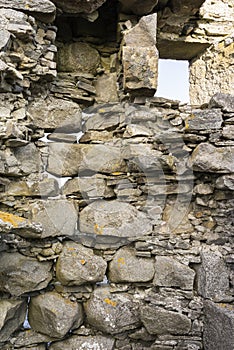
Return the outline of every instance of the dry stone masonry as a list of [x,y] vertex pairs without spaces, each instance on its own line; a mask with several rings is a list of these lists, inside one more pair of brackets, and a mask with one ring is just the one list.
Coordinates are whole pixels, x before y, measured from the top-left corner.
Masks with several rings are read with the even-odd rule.
[[[206,1],[154,0],[74,0],[14,1],[0,0],[0,282],[0,346],[2,350],[148,350],[234,350],[234,251],[234,167],[233,14],[233,3],[229,0]],[[190,60],[190,105],[156,96],[159,58]]]

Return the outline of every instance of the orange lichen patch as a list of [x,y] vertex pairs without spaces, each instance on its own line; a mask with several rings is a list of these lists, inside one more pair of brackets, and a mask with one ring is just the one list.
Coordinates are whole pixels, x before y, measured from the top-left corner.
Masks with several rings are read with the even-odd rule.
[[5,221],[3,222],[8,223],[15,227],[18,227],[20,223],[25,222],[26,222],[26,219],[23,218],[12,214],[10,213],[0,211],[0,220]]
[[121,258],[118,258],[117,263],[118,261],[118,265],[124,265],[125,264],[125,260],[122,256]]
[[188,117],[185,121],[185,129],[186,131],[189,127],[189,121],[195,118],[195,115],[194,114],[190,114],[192,115]]
[[112,172],[111,174],[116,176],[125,174],[122,172]]
[[80,262],[82,265],[85,265],[86,261],[87,260],[81,259]]
[[94,230],[96,234],[98,234],[102,235],[103,233],[103,226],[100,226],[97,224],[94,225]]
[[116,307],[117,303],[118,302],[113,301],[108,298],[105,298],[104,301],[106,303],[109,305],[114,306],[112,307]]

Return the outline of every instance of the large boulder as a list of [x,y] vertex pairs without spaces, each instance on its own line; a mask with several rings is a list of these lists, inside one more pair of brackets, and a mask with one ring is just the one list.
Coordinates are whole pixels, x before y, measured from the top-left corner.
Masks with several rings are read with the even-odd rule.
[[220,109],[213,109],[209,110],[210,109],[206,110],[196,112],[196,111],[191,114],[186,120],[185,131],[189,131],[188,132],[192,131],[207,130],[208,133],[210,129],[211,130],[220,129],[223,122],[222,113]]
[[67,242],[64,246],[62,252],[59,257],[57,261],[56,270],[56,275],[58,280],[64,285],[81,285],[87,283],[93,283],[102,281],[104,278],[107,266],[107,263],[103,259],[103,258],[94,254],[92,249],[86,248],[79,244],[71,242]]
[[0,300],[0,341],[3,342],[7,340],[12,334],[16,330],[21,327],[24,322],[26,316],[27,304],[25,300],[14,300],[8,299],[10,300],[2,299],[4,300]]
[[209,107],[212,108],[221,108],[224,112],[228,112],[232,113],[234,110],[234,96],[230,94],[218,93],[216,93],[211,99],[209,103]]
[[110,201],[99,201],[94,202],[87,206],[80,212],[79,217],[79,228],[81,232],[93,233],[99,235],[106,235],[122,237],[137,237],[146,235],[150,234],[152,230],[152,226],[151,221],[147,218],[146,214],[138,210],[133,206],[129,204],[116,200]]
[[134,302],[134,298],[126,293],[111,293],[110,288],[106,287],[98,287],[93,293],[89,301],[86,302],[85,306],[85,310],[88,324],[105,333],[114,334],[120,333],[129,330],[134,329],[140,326],[139,312],[138,308],[138,304]]
[[64,298],[59,294],[55,292],[47,292],[49,293],[42,294],[35,297],[32,297],[29,306],[29,322],[31,327],[38,332],[51,336],[55,338],[61,338],[65,336],[71,329],[77,328],[82,324],[83,320],[83,313],[81,304],[69,300]]
[[46,288],[52,278],[51,267],[52,269],[52,262],[38,262],[36,259],[28,257],[16,252],[14,253],[1,252],[0,257],[0,291],[8,292],[12,295],[19,296],[25,293],[35,291]]
[[152,259],[137,257],[135,254],[135,250],[130,248],[122,248],[117,251],[109,265],[109,273],[108,277],[111,282],[115,282],[119,283],[124,282],[146,282],[152,280],[154,273],[154,263]]

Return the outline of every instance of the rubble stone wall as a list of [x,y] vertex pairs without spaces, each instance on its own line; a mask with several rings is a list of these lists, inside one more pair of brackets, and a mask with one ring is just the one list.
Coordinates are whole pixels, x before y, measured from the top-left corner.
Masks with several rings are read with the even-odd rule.
[[[234,300],[233,247],[234,133],[234,95],[218,92],[203,106],[192,106],[171,100],[152,96],[157,87],[157,15],[166,8],[163,1],[146,1],[142,8],[137,1],[115,2],[115,16],[120,11],[113,24],[109,17],[113,10],[108,1],[97,0],[55,1],[24,1],[0,1],[0,160],[0,349],[41,350],[45,349],[124,350],[230,350],[233,346]],[[171,1],[171,12],[188,11],[188,6],[178,8],[178,1]],[[110,25],[110,30],[105,34],[105,25]],[[199,4],[193,1],[194,9]]]

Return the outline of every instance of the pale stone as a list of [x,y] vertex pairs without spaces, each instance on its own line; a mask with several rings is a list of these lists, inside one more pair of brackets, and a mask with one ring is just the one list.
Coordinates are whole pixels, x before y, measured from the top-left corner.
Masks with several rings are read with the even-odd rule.
[[0,301],[0,341],[2,342],[7,341],[10,336],[18,329],[23,325],[26,316],[27,304],[25,300],[10,300],[5,299],[1,300]]
[[25,293],[35,291],[46,288],[52,278],[51,268],[53,263],[47,262],[39,263],[36,259],[30,258],[18,253],[13,253],[1,252],[0,259],[0,273],[1,277],[0,282],[0,290],[3,291],[8,292],[12,295],[19,296]]
[[75,42],[73,43],[65,44],[59,49],[58,54],[58,71],[63,72],[75,72],[90,73],[95,74],[100,62],[100,57],[98,51],[90,46],[89,44],[81,42]]
[[128,47],[123,47],[123,57],[124,79],[124,86],[125,90],[129,91],[135,94],[142,94],[146,96],[153,96],[157,88],[158,62],[158,52],[155,46],[147,47],[130,47],[126,46]]
[[197,274],[198,280],[198,291],[201,296],[205,298],[213,299],[215,301],[221,301],[227,297],[229,292],[229,272],[222,255],[218,251],[214,251],[204,250],[201,254],[202,262]]
[[156,46],[156,42],[157,20],[157,15],[155,12],[154,14],[142,17],[137,25],[125,31],[123,40],[126,46],[136,47],[147,47]]
[[207,130],[207,132],[210,130],[216,129],[220,129],[223,122],[222,113],[220,109],[212,109],[210,110],[206,110],[192,113],[186,120],[185,129],[186,132],[203,130]]
[[68,299],[64,298],[59,294],[55,292],[48,292],[31,298],[29,306],[29,322],[31,327],[35,330],[43,334],[49,335],[55,338],[61,338],[65,336],[73,327],[78,328],[83,322],[83,313],[81,304],[71,301]]
[[41,333],[35,332],[35,331],[31,329],[27,329],[27,331],[23,331],[18,333],[16,338],[13,341],[15,348],[30,347],[30,350],[32,349],[33,345],[43,343],[47,343],[55,339],[51,336],[46,335]]
[[28,108],[28,112],[33,122],[33,126],[39,128],[47,130],[55,129],[57,133],[58,132],[77,132],[81,130],[81,120],[82,116],[80,106],[76,103],[71,101],[63,100],[52,97],[47,97],[49,98],[43,99],[39,98],[30,103]]
[[64,200],[59,200],[37,201],[29,206],[29,210],[31,213],[32,221],[38,223],[42,226],[43,231],[40,238],[59,236],[71,236],[74,234],[76,226],[78,214],[73,202],[68,200]]
[[211,99],[209,102],[209,107],[212,108],[220,108],[225,112],[234,112],[234,99],[233,95],[227,93],[227,94],[220,93],[216,93]]
[[62,252],[59,257],[57,261],[56,268],[56,276],[59,281],[64,285],[72,286],[73,285],[81,285],[86,283],[90,283],[101,282],[104,278],[107,266],[107,263],[100,257],[94,254],[92,249],[86,248],[79,244],[70,242],[66,242],[64,246]]
[[6,187],[6,191],[8,195],[16,196],[29,196],[42,197],[55,196],[59,194],[58,182],[54,179],[50,178],[47,178],[37,182],[30,181],[26,181],[10,182]]
[[138,304],[134,302],[134,298],[126,293],[111,293],[110,288],[106,287],[99,287],[93,292],[91,297],[84,305],[88,324],[105,333],[114,334],[120,333],[129,330],[134,329],[140,326],[140,321],[139,317]]
[[156,256],[155,269],[155,274],[153,284],[157,286],[168,287],[178,287],[182,289],[188,290],[192,290],[193,288],[195,273],[192,269],[176,260],[175,258],[163,256]]
[[0,8],[8,8],[16,10],[20,10],[30,12],[39,12],[47,14],[50,13],[56,14],[55,13],[56,8],[52,1],[46,0],[20,0],[22,1],[14,0],[0,0]]
[[152,259],[144,258],[140,258],[135,255],[136,253],[134,249],[128,248],[122,248],[117,251],[109,265],[109,273],[108,277],[111,282],[119,283],[124,282],[146,282],[152,280],[155,272],[154,267],[154,263]]
[[227,125],[229,126],[225,126],[223,129],[222,134],[224,138],[234,140],[234,125]]
[[148,332],[151,334],[162,335],[166,334],[181,335],[186,334],[190,331],[191,327],[191,320],[186,316],[180,313],[176,312],[169,311],[162,308],[151,305],[149,306],[144,306],[140,309],[141,311],[141,319]]
[[104,173],[127,172],[126,164],[122,156],[122,152],[120,147],[98,144],[87,145],[81,144],[55,143],[51,143],[49,146],[49,155],[47,171],[58,176],[73,176],[78,174],[81,175],[84,171],[88,171]]
[[231,175],[224,175],[218,178],[217,177],[216,183],[216,187],[220,189],[227,189],[234,190],[234,175],[230,174]]
[[96,83],[95,81],[96,94],[96,98],[95,98],[98,103],[109,102],[117,102],[119,101],[117,87],[117,74],[115,73],[108,73],[110,74],[105,74],[97,78]]
[[234,147],[216,147],[208,143],[201,143],[196,147],[191,156],[189,160],[189,165],[196,171],[202,171],[214,173],[214,172],[221,173],[225,173],[234,172],[234,161],[233,163],[234,155]]
[[150,234],[152,229],[152,225],[150,221],[145,214],[129,204],[115,200],[111,201],[100,201],[98,200],[85,207],[79,214],[79,228],[81,232],[93,233],[95,234],[115,236],[122,237],[137,237],[146,235]]
[[73,336],[65,340],[51,344],[50,349],[53,350],[59,350],[70,349],[89,350],[113,350],[114,348],[115,339],[113,337],[111,338],[107,336],[97,335],[95,336]]
[[233,305],[229,304],[223,304],[225,303],[220,304],[214,303],[210,301],[204,301],[204,312],[205,316],[204,329],[204,343],[205,349],[210,350],[229,350],[233,349],[234,339],[234,335],[233,331],[234,327],[234,309]]

